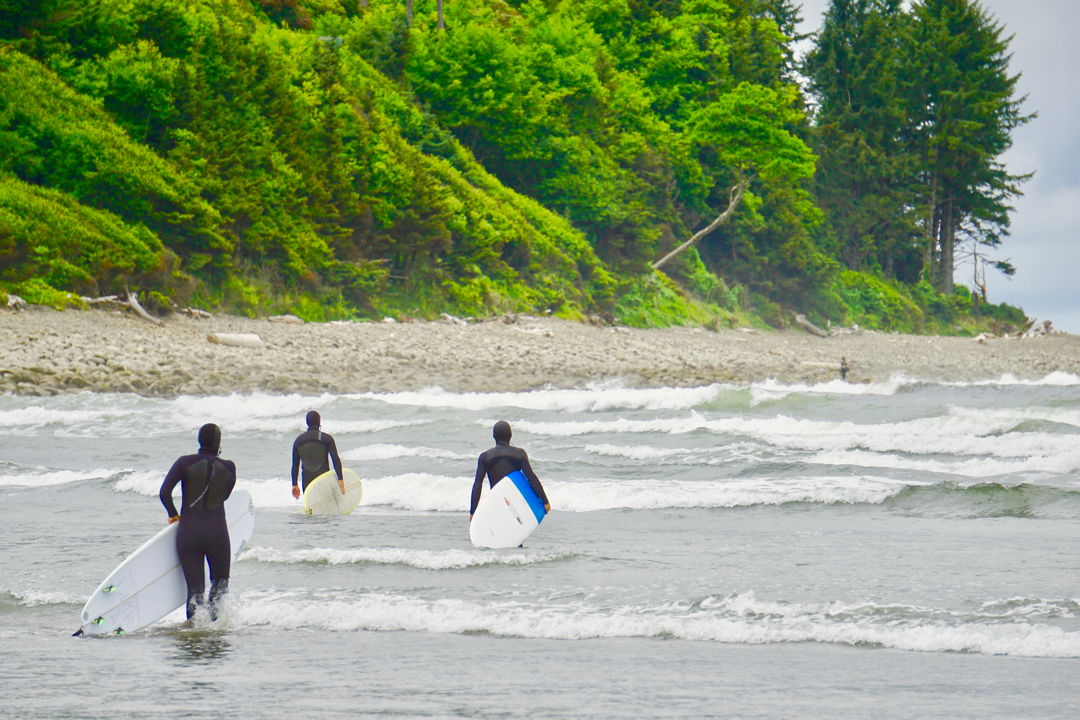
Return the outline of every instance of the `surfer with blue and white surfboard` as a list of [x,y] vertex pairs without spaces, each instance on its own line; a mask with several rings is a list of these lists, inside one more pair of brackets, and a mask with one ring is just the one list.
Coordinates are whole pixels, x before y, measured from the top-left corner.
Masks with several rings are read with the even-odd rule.
[[[550,510],[550,504],[543,487],[531,466],[526,451],[510,445],[512,430],[507,421],[497,421],[492,432],[497,445],[479,455],[477,470],[472,490],[470,512],[470,537],[475,545],[483,547],[517,547],[533,532]],[[489,481],[490,492],[481,500],[485,475]]]

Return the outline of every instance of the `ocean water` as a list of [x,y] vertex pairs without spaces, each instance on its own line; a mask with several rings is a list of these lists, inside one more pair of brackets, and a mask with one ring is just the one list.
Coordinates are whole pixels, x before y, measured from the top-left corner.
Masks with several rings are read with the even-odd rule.
[[[612,385],[521,393],[423,392],[306,397],[264,395],[156,400],[129,395],[68,395],[49,398],[0,397],[0,715],[10,718],[338,717],[823,718],[1077,718],[1080,700],[1080,378],[1056,373],[1038,382],[930,383],[902,378],[879,384],[755,385],[641,390]],[[256,533],[234,569],[224,619],[185,630],[181,610],[142,631],[121,637],[72,638],[82,606],[106,574],[167,521],[156,492],[174,458],[196,450],[196,430],[207,421],[223,427],[223,456],[233,460],[256,505]],[[547,489],[553,511],[521,550],[496,551],[470,546],[467,511],[477,455],[491,445],[491,425],[508,419]],[[364,478],[364,502],[347,518],[297,516],[288,478],[291,443],[310,408],[319,410],[346,463]]]

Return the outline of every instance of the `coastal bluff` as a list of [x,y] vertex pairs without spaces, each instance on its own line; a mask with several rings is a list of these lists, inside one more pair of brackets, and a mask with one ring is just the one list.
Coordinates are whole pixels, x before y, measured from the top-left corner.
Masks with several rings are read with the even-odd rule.
[[[455,392],[529,391],[547,387],[570,388],[611,381],[629,387],[683,387],[722,383],[743,384],[771,379],[784,383],[815,383],[838,379],[840,359],[847,358],[849,383],[883,382],[901,374],[910,379],[937,381],[997,380],[1008,374],[1020,379],[1041,379],[1056,372],[1080,375],[1080,337],[1064,334],[1040,338],[975,340],[971,338],[902,335],[867,331],[824,338],[798,330],[772,332],[740,330],[709,331],[697,328],[632,329],[521,315],[479,321],[291,323],[220,315],[196,317],[176,313],[156,325],[129,314],[102,310],[77,311],[32,307],[19,312],[0,311],[0,392],[37,397],[86,391],[136,394],[149,397],[202,396],[257,392],[306,395],[404,391],[435,387]],[[228,336],[257,336],[263,347],[239,347],[219,341]]]

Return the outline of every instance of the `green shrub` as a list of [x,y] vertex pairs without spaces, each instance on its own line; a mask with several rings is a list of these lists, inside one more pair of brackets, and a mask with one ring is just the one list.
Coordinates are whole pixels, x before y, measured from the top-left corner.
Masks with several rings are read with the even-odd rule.
[[922,328],[924,317],[923,312],[896,281],[888,281],[866,273],[844,270],[839,273],[839,288],[841,298],[848,311],[848,322],[857,323],[864,328],[912,333]]
[[86,309],[86,305],[79,296],[69,292],[58,290],[50,286],[43,280],[36,278],[13,284],[12,292],[21,297],[29,304],[49,306],[62,311],[68,307],[75,307],[79,309]]

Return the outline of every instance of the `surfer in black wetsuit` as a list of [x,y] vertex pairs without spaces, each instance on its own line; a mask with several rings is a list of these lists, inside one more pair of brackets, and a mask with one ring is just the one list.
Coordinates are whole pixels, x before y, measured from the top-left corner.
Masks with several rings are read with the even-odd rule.
[[[219,458],[221,433],[217,424],[206,424],[200,430],[198,436],[200,447],[198,453],[181,457],[171,467],[160,489],[160,499],[169,514],[169,524],[179,521],[177,536],[177,549],[188,590],[186,608],[187,618],[191,619],[202,600],[205,584],[204,562],[209,563],[211,583],[209,598],[211,618],[216,620],[217,604],[227,591],[232,555],[224,503],[233,490],[236,480],[236,468],[233,462]],[[182,485],[182,510],[178,514],[171,494],[178,483]]]
[[291,473],[292,481],[292,493],[294,498],[300,498],[301,487],[298,487],[298,476],[302,465],[302,487],[305,491],[310,482],[330,470],[331,459],[338,478],[341,495],[345,494],[342,467],[334,439],[331,435],[321,432],[321,417],[317,411],[313,410],[307,413],[306,419],[308,430],[297,437],[293,444]]
[[538,478],[532,469],[525,450],[509,445],[512,434],[510,425],[505,421],[498,421],[493,427],[493,436],[497,445],[483,453],[478,457],[478,465],[471,496],[470,522],[481,497],[483,481],[486,474],[492,487],[512,472],[520,470],[526,477],[532,489],[542,501],[546,512],[550,512],[550,505],[545,492]]

